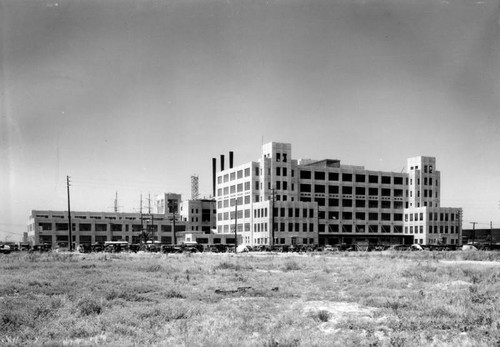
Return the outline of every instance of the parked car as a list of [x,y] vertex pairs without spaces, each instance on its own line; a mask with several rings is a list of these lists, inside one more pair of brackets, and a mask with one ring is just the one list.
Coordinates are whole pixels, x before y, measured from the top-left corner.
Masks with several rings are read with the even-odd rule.
[[413,251],[422,251],[424,250],[421,245],[417,244],[413,244],[410,246],[410,250]]
[[178,246],[170,245],[162,245],[161,248],[161,252],[165,254],[172,253],[182,253],[182,248]]
[[78,248],[79,253],[90,253],[92,252],[92,248],[90,244],[80,244]]
[[48,244],[44,244],[40,245],[34,245],[29,251],[29,253],[40,252],[38,253],[51,252],[52,250],[52,246]]
[[11,251],[11,249],[9,245],[5,244],[1,244],[0,247],[0,253],[3,254],[9,254]]
[[95,252],[103,252],[104,250],[104,245],[100,243],[96,243],[91,246],[92,247],[92,251]]

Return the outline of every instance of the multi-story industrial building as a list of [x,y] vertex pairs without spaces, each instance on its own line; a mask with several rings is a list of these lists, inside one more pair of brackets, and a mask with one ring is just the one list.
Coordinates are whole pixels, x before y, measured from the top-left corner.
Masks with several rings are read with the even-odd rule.
[[[85,243],[90,244],[108,241],[126,241],[130,243],[138,243],[144,239],[144,233],[150,240],[168,244],[177,243],[177,233],[188,231],[201,231],[210,233],[215,227],[215,200],[194,200],[182,201],[180,194],[168,193],[157,197],[157,213],[144,212],[140,213],[98,212],[71,211],[72,237],[74,244]],[[45,243],[53,245],[68,243],[69,235],[68,211],[49,211],[33,210],[28,223],[28,239],[31,244],[40,244]]]
[[216,179],[214,183],[217,205],[217,231],[227,233],[236,229],[242,236],[243,242],[248,245],[271,244],[334,244],[363,242],[378,243],[414,243],[425,244],[440,243],[459,244],[461,239],[461,208],[440,208],[440,173],[436,170],[435,159],[430,157],[417,157],[408,159],[407,171],[402,173],[371,171],[361,166],[341,165],[340,160],[292,160],[291,143],[272,143],[263,145],[261,159],[234,167],[231,162],[229,169],[225,169],[221,155],[221,170],[214,172]]

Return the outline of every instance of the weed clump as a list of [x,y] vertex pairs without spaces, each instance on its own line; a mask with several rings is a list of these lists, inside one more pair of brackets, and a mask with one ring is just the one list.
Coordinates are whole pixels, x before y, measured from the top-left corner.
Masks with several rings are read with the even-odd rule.
[[214,267],[214,269],[219,270],[232,270],[239,271],[241,270],[241,266],[238,264],[230,263],[226,261],[225,261]]
[[289,261],[285,263],[284,271],[296,271],[301,269],[300,265],[295,261]]
[[330,312],[326,310],[321,310],[317,312],[317,317],[319,321],[324,322],[328,322],[331,316]]
[[89,296],[86,296],[78,301],[77,306],[78,312],[83,316],[97,315],[101,314],[103,310],[103,307],[102,303],[97,300],[93,297]]

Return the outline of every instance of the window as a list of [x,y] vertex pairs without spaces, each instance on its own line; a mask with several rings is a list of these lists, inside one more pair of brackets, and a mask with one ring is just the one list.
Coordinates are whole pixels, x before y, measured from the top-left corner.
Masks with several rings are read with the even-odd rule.
[[342,189],[342,194],[346,194],[351,195],[352,193],[352,186],[343,186]]
[[98,231],[107,231],[107,225],[105,224],[96,224],[95,226],[95,230]]
[[348,173],[343,173],[342,176],[342,181],[347,182],[352,182],[352,174]]
[[374,175],[369,175],[369,183],[378,183],[378,176]]
[[365,200],[361,200],[359,199],[357,200],[356,201],[355,207],[356,206],[358,208],[364,208],[365,206]]
[[342,218],[345,220],[352,220],[352,212],[342,212]]
[[364,195],[366,194],[366,190],[365,187],[356,187],[355,191],[356,193],[356,195]]
[[311,171],[300,170],[300,178],[303,179],[311,179]]
[[390,184],[391,182],[391,177],[389,176],[382,176],[381,179],[381,183],[384,184]]
[[325,206],[325,199],[323,198],[316,198],[315,200],[318,204],[318,206]]
[[315,193],[325,193],[325,186],[323,185],[315,185]]
[[378,188],[369,188],[368,192],[369,196],[378,196]]
[[367,177],[363,174],[356,174],[355,177],[356,182],[365,182],[366,178]]
[[245,168],[244,172],[245,176],[245,177],[249,177],[250,175],[250,168]]
[[384,200],[382,201],[381,202],[381,208],[386,209],[390,209],[391,207],[391,201]]
[[387,188],[382,188],[381,191],[381,195],[385,197],[390,197],[391,195],[391,189]]
[[342,199],[342,206],[345,207],[352,207],[352,200],[350,199]]
[[403,185],[403,177],[396,176],[395,178],[394,176],[394,184],[397,185]]
[[328,202],[329,202],[329,206],[332,207],[338,207],[339,205],[339,199],[329,199]]
[[236,176],[235,172],[231,172],[230,175],[230,179],[231,181],[235,180]]
[[300,184],[300,190],[301,192],[310,193],[311,191],[311,185],[309,184]]
[[339,179],[339,174],[335,172],[330,172],[328,176],[329,181],[338,181]]
[[316,180],[325,180],[325,172],[316,172],[314,173],[315,179]]
[[329,193],[332,194],[338,194],[339,192],[339,186],[329,186]]

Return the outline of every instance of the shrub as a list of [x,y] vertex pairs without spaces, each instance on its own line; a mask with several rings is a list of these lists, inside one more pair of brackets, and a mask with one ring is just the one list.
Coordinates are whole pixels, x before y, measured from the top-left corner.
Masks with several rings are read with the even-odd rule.
[[103,309],[103,307],[101,303],[94,298],[90,296],[86,296],[78,301],[77,306],[79,313],[83,316],[87,316],[96,314],[97,315],[101,313]]
[[329,321],[329,320],[331,316],[330,312],[326,310],[319,310],[321,311],[317,312],[317,317],[321,322],[325,322]]
[[224,270],[231,269],[236,271],[240,271],[241,270],[241,266],[237,264],[231,263],[224,261],[226,262],[221,263],[215,267],[213,268],[216,269]]
[[300,270],[301,268],[299,264],[295,261],[289,261],[285,263],[285,266],[284,270],[287,271],[293,271]]

